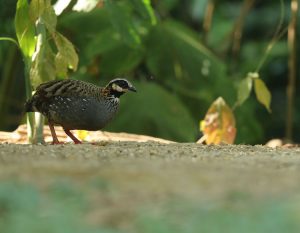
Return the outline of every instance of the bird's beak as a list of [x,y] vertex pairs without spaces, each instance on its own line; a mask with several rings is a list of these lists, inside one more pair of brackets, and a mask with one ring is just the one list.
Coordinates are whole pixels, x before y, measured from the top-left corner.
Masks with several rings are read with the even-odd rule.
[[133,92],[137,92],[136,88],[132,86],[128,88],[128,90]]

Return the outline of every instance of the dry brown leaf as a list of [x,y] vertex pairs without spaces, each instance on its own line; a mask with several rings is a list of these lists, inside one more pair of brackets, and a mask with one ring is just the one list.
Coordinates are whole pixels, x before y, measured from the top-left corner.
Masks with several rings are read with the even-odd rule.
[[229,144],[233,144],[236,136],[236,131],[235,118],[233,113],[230,107],[226,103],[222,97],[219,98],[213,102],[205,116],[204,120],[200,122],[200,130],[203,132],[206,144],[220,144],[224,143]]

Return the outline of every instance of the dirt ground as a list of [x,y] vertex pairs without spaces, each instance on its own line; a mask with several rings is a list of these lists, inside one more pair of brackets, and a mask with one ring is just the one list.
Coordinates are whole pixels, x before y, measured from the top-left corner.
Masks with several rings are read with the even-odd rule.
[[[194,143],[125,142],[102,141],[94,145],[87,143],[76,145],[69,143],[62,145],[33,145],[4,143],[0,145],[0,178],[2,182],[12,181],[21,184],[28,184],[33,185],[42,193],[48,192],[49,188],[58,182],[72,183],[76,190],[84,193],[90,205],[86,220],[92,224],[101,224],[130,232],[133,228],[130,223],[143,208],[150,208],[155,214],[156,208],[164,212],[166,203],[179,202],[192,203],[219,203],[223,208],[225,204],[248,203],[245,208],[250,208],[255,203],[263,203],[277,199],[276,203],[288,200],[298,200],[300,188],[300,148],[271,148],[264,146],[233,145],[213,146],[207,146]],[[95,191],[95,186],[100,189]]]
[[63,145],[34,145],[0,144],[0,178],[5,179],[12,177],[16,179],[33,181],[38,183],[50,181],[57,176],[75,177],[77,182],[83,182],[91,176],[100,176],[121,187],[125,193],[132,192],[136,195],[140,194],[146,198],[163,198],[170,194],[188,198],[218,199],[233,191],[246,192],[256,197],[286,195],[300,191],[300,148],[284,148],[274,149],[263,146],[248,146],[244,145],[224,146],[206,146],[193,143],[178,143],[164,144],[153,142],[100,142],[95,145],[88,144],[74,145],[70,143]]

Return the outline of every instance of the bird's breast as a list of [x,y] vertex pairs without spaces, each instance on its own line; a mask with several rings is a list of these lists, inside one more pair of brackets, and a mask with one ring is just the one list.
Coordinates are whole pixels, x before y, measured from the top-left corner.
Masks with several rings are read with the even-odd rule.
[[62,125],[64,128],[71,129],[98,130],[103,128],[115,115],[117,111],[119,106],[119,102],[115,100],[114,101],[107,99],[97,99],[93,97],[65,97],[55,96],[49,105],[49,112],[50,118],[54,123]]

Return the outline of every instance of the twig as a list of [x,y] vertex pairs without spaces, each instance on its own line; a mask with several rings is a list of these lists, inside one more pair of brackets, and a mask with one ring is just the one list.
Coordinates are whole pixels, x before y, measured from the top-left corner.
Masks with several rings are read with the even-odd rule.
[[215,6],[215,0],[209,0],[207,4],[206,11],[205,10],[205,15],[203,23],[203,32],[204,30],[203,36],[204,34],[203,39],[204,43],[208,42],[207,41],[208,34],[211,28],[212,20],[213,15]]

